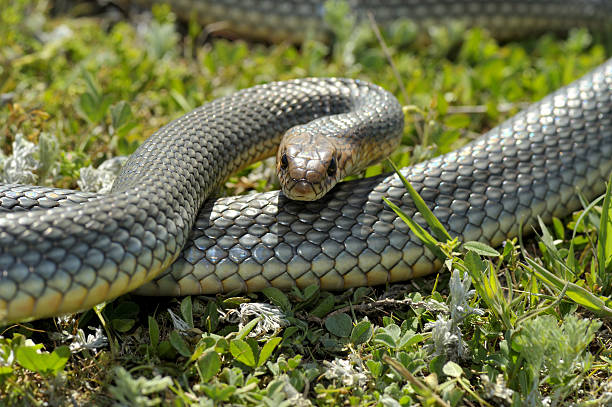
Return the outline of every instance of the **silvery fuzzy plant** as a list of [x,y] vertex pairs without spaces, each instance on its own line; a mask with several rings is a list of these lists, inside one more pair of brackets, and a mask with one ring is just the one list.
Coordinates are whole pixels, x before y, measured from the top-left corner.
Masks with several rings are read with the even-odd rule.
[[106,160],[96,168],[91,166],[80,168],[80,177],[77,183],[81,190],[89,192],[108,193],[112,186],[114,181],[128,157],[126,156],[119,156]]
[[463,340],[460,325],[471,314],[481,315],[485,314],[483,310],[469,306],[468,301],[475,295],[475,290],[471,290],[471,279],[466,271],[461,279],[459,270],[453,270],[449,284],[450,291],[448,299],[449,316],[438,315],[437,321],[424,325],[426,330],[431,329],[433,344],[428,345],[428,349],[435,356],[440,355],[444,355],[450,360],[459,360],[468,358],[467,348]]
[[3,183],[18,184],[49,184],[52,179],[57,175],[59,168],[59,145],[55,136],[43,132],[39,137],[39,143],[37,145],[30,141],[21,133],[17,133],[12,144],[12,155],[6,156],[0,151],[0,175]]

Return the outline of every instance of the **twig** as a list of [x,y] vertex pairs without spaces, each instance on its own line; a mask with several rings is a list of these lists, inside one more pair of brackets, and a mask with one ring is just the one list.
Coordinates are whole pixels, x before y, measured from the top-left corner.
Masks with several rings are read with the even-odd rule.
[[395,307],[410,306],[424,309],[430,312],[435,312],[447,314],[449,310],[444,308],[445,304],[440,303],[440,306],[424,301],[414,301],[408,298],[400,300],[386,298],[364,304],[350,305],[340,308],[328,314],[323,318],[319,318],[311,315],[306,316],[307,321],[322,324],[329,318],[334,315],[351,311],[354,312],[366,312],[378,307]]
[[[391,53],[384,40],[382,36],[379,28],[372,13],[369,10],[367,14],[372,29],[380,45],[382,50],[386,57],[389,63],[397,82],[398,82],[404,101],[404,103],[408,103],[410,99],[407,93],[405,85],[397,68],[392,58]],[[423,130],[418,126],[414,126],[419,136],[419,138],[423,139]],[[415,117],[417,115],[412,115]]]
[[406,104],[409,100],[407,92],[405,86],[397,68],[394,62],[393,62],[391,54],[383,38],[373,15],[370,11],[367,14],[371,27],[374,32],[385,55],[390,65],[396,79],[400,86],[400,90],[404,99],[404,101]]
[[[338,309],[328,314],[325,318],[328,318],[336,314],[347,312],[351,310],[361,312],[365,312],[377,307],[383,306],[387,306],[398,307],[407,305],[419,308],[423,308],[429,311],[433,310],[431,306],[424,301],[413,301],[408,298],[401,300],[389,299],[385,299],[377,300],[373,302],[365,304],[351,305]],[[442,311],[441,309],[435,308],[435,311]]]
[[[446,113],[449,114],[483,114],[488,111],[487,106],[481,105],[467,105],[463,106],[448,106]],[[499,112],[504,113],[514,109],[518,107],[518,108],[522,109],[529,105],[528,103],[501,103],[496,106],[496,110]]]

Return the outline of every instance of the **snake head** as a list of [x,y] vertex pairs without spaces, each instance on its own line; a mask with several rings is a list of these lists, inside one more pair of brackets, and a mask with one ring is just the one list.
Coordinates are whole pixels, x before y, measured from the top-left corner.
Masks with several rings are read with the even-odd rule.
[[332,139],[323,135],[315,134],[311,131],[295,126],[286,133],[279,147],[277,154],[277,174],[281,184],[281,188],[284,194],[292,200],[313,201],[322,197],[342,178],[339,163],[338,150]]

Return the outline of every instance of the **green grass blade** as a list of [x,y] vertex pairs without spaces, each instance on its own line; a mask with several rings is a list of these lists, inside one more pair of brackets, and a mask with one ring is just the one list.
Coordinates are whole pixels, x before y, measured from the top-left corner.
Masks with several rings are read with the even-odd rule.
[[501,286],[494,270],[489,261],[484,262],[476,252],[469,250],[465,256],[465,268],[468,272],[472,280],[475,289],[480,297],[485,302],[486,306],[491,312],[497,316],[506,329],[511,329],[513,326],[513,320],[516,319],[514,314],[504,297],[502,293]]
[[538,215],[537,219],[541,232],[540,239],[550,253],[555,256],[559,258],[559,251],[555,244],[555,240],[552,234],[548,229],[543,220]]
[[392,160],[387,160],[399,177],[406,188],[418,210],[424,218],[428,225],[431,229],[434,236],[440,241],[447,241],[452,239],[449,233],[435,216],[418,193],[401,173],[395,164]]
[[576,221],[575,225],[570,242],[569,253],[568,257],[567,266],[571,269],[573,275],[579,275],[575,258],[575,251],[574,244],[579,228],[579,227],[589,213],[604,197],[600,196],[592,202],[586,206]]
[[538,221],[542,235],[539,235],[539,239],[544,245],[552,261],[565,273],[564,277],[567,278],[568,275],[576,276],[574,253],[572,243],[570,243],[570,248],[567,255],[563,256],[555,244],[553,236],[546,226],[542,219],[538,215]]
[[602,211],[600,221],[597,249],[597,253],[600,281],[604,287],[607,287],[610,280],[608,273],[606,273],[608,263],[612,257],[612,218],[611,213],[612,209],[611,205],[612,187],[612,175],[611,173],[608,183],[602,207]]
[[558,277],[539,264],[534,260],[526,256],[527,263],[532,267],[531,271],[541,280],[550,287],[558,291],[566,290],[565,295],[574,302],[609,318],[612,318],[612,309],[608,308],[605,301],[601,298],[595,295],[584,288],[570,282],[564,280]]
[[423,228],[403,212],[398,206],[394,204],[385,197],[382,198],[389,206],[410,228],[415,235],[422,241],[425,246],[441,260],[446,260],[446,256],[440,248],[438,247],[436,239]]

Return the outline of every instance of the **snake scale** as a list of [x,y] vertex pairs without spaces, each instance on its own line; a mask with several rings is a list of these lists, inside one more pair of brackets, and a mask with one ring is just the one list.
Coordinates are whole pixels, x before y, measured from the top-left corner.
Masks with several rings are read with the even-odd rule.
[[[392,95],[377,86],[353,79],[313,78],[259,85],[207,104],[166,125],[145,141],[128,160],[109,195],[18,185],[0,185],[0,208],[10,213],[0,216],[0,323],[46,317],[81,310],[130,291],[148,295],[180,295],[259,290],[270,285],[281,288],[317,284],[326,290],[399,281],[431,273],[440,266],[433,256],[381,199],[387,197],[418,222],[425,225],[397,177],[389,174],[339,184],[323,198],[312,202],[291,201],[277,191],[205,201],[215,188],[233,172],[274,152],[282,134],[296,124],[347,133],[354,129],[375,136],[400,132],[404,122],[401,107]],[[532,225],[539,217],[563,216],[580,207],[577,190],[590,199],[603,191],[612,167],[612,59],[582,78],[544,98],[461,149],[402,170],[449,232],[466,240],[479,240],[495,246],[518,233],[518,224]]]

